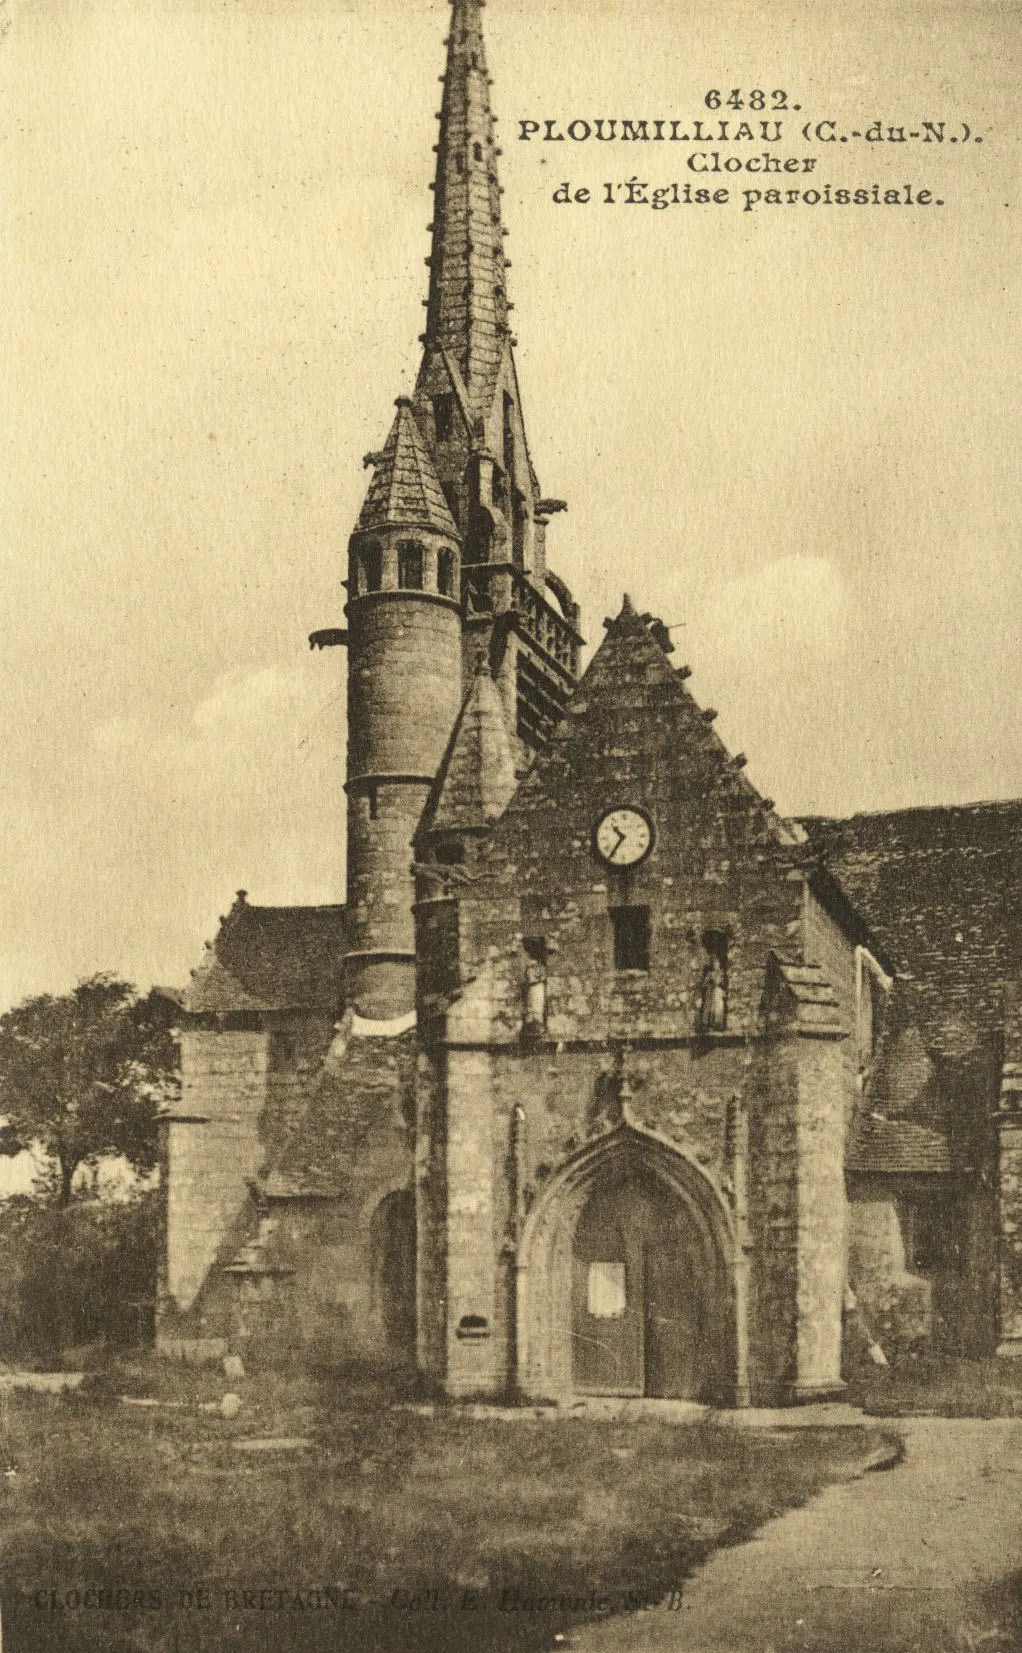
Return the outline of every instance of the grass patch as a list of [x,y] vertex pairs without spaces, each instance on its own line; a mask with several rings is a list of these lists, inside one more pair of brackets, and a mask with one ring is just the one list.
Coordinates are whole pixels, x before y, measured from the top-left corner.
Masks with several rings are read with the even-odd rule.
[[872,1416],[889,1417],[931,1415],[945,1417],[1001,1418],[1022,1416],[1022,1361],[991,1356],[980,1361],[948,1356],[928,1355],[907,1360],[895,1367],[859,1375],[849,1385],[846,1398]]
[[[234,1420],[207,1409],[227,1388],[219,1373],[168,1369],[156,1363],[121,1368],[83,1392],[57,1397],[18,1393],[7,1401],[2,1444],[11,1473],[0,1478],[4,1629],[16,1650],[108,1649],[120,1653],[204,1653],[208,1649],[331,1649],[535,1653],[584,1619],[662,1600],[714,1546],[747,1537],[763,1520],[803,1501],[859,1461],[873,1442],[865,1430],[801,1431],[781,1436],[642,1420],[628,1425],[581,1417],[469,1418],[452,1407],[396,1409],[381,1388],[261,1374],[239,1384],[245,1406]],[[299,1436],[312,1444],[299,1452],[239,1451],[239,1440]],[[132,1389],[165,1402],[157,1407],[124,1406],[118,1395]]]

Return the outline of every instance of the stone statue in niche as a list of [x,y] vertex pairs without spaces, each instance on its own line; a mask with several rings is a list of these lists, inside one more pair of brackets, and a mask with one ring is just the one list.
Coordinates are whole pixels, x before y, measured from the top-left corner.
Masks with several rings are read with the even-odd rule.
[[546,963],[538,959],[530,959],[526,972],[525,991],[525,1026],[532,1031],[540,1031],[545,1027],[546,1019],[547,987]]
[[701,979],[698,1012],[698,1030],[704,1033],[723,1032],[727,1025],[728,995],[728,983],[726,959],[726,939],[715,932],[708,932],[704,939],[704,944],[709,954]]

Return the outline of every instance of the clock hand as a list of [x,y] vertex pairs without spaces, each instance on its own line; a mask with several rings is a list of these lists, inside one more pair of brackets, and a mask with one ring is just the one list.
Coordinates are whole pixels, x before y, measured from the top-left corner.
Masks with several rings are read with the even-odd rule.
[[611,852],[609,858],[613,860],[621,846],[626,841],[626,834],[622,832],[620,828],[615,825],[614,828],[618,841]]

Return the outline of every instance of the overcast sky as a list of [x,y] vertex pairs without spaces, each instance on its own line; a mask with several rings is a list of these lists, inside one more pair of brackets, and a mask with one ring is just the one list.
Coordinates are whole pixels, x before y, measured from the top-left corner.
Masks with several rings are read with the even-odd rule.
[[[1017,81],[1022,9],[973,0],[905,6],[830,0],[718,4],[702,0],[491,0],[486,16],[527,427],[543,490],[570,502],[549,533],[552,562],[579,594],[593,642],[624,590],[672,624],[698,700],[717,707],[722,736],[749,754],[749,776],[787,812],[839,812],[1022,794],[1022,559],[1019,555]],[[446,8],[432,0],[8,0],[0,7],[2,436],[6,478],[0,521],[6,622],[0,651],[3,769],[0,791],[0,1005],[105,968],[145,984],[183,981],[239,885],[262,903],[343,898],[343,653],[309,654],[306,633],[341,620],[345,547],[367,480],[360,456],[380,444],[416,369]],[[983,144],[807,146],[789,123],[780,154],[820,156],[813,183],[930,187],[943,208],[555,206],[557,184],[698,182],[684,163],[695,145],[521,144],[519,119],[708,117],[707,89],[784,88],[807,116],[862,131],[871,123],[967,122]]]

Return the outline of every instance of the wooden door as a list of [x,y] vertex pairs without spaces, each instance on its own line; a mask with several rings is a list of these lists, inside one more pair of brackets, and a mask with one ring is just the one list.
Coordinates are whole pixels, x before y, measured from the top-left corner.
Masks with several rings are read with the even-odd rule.
[[582,1212],[574,1240],[572,1311],[573,1383],[579,1393],[698,1399],[711,1385],[716,1359],[709,1307],[713,1294],[704,1250],[679,1199],[653,1178],[640,1173],[621,1176],[594,1191]]

